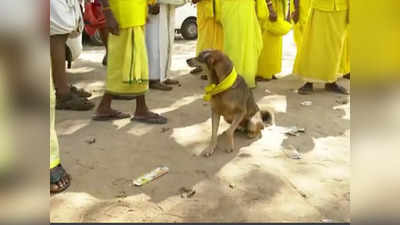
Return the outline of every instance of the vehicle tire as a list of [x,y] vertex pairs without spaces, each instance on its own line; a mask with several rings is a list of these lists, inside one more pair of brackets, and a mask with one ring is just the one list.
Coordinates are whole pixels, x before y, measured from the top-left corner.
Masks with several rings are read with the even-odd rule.
[[193,40],[197,39],[198,34],[197,31],[197,26],[196,19],[194,18],[189,18],[184,21],[181,28],[181,31],[180,31],[182,35],[185,40]]
[[99,30],[97,30],[94,35],[90,36],[89,35],[90,41],[90,42],[92,45],[99,46],[103,46],[103,43]]

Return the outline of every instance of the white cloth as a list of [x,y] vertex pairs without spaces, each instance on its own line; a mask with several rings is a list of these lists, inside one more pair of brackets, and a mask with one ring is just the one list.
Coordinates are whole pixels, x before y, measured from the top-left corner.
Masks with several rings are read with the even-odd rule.
[[69,34],[71,38],[78,36],[83,30],[84,26],[82,12],[81,14],[80,1],[78,0],[50,0],[50,35]]
[[167,74],[170,68],[172,57],[172,52],[175,35],[175,6],[173,5],[160,4],[160,11],[158,15],[149,15],[148,22],[146,26],[146,41],[148,53],[149,71],[149,79],[154,80],[165,81],[167,78]]

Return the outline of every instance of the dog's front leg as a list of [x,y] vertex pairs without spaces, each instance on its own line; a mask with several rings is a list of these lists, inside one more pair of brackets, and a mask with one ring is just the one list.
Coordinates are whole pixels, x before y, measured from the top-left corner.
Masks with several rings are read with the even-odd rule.
[[217,145],[218,129],[219,129],[220,117],[216,112],[212,110],[212,117],[211,115],[212,123],[212,134],[211,141],[209,147],[204,154],[204,156],[209,157],[213,154],[215,150]]
[[226,132],[228,140],[230,145],[225,151],[229,153],[234,151],[234,135],[235,131],[238,127],[243,119],[245,115],[246,114],[242,113],[235,115],[235,116],[230,127]]

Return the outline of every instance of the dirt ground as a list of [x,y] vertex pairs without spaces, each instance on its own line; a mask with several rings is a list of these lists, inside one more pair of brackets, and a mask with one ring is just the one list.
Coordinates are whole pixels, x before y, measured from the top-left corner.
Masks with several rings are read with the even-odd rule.
[[[264,129],[262,139],[251,140],[238,133],[236,137],[237,150],[232,153],[217,150],[211,158],[204,158],[199,154],[208,146],[211,131],[210,108],[202,99],[202,91],[207,82],[187,73],[191,70],[186,65],[185,60],[194,55],[195,41],[176,41],[171,77],[177,78],[183,87],[176,87],[172,92],[150,91],[147,97],[150,108],[170,119],[167,125],[149,125],[132,122],[128,119],[112,122],[91,122],[92,112],[56,111],[56,125],[61,146],[62,162],[73,178],[71,187],[64,193],[52,196],[50,200],[50,221],[55,222],[254,222],[297,222],[350,221],[350,111],[349,97],[324,92],[321,84],[314,95],[302,96],[293,91],[303,83],[297,77],[284,75],[290,74],[296,50],[290,35],[284,41],[283,71],[280,75],[281,79],[259,84],[254,93],[260,106],[269,105],[276,109],[277,126]],[[100,63],[104,53],[103,47],[88,47],[69,71],[71,82],[94,92],[93,100],[98,103],[104,90],[105,68]],[[170,170],[168,174],[141,187],[134,187],[132,180],[160,165],[168,166]],[[113,101],[115,109],[131,112],[135,109],[134,101]],[[294,126],[305,129],[305,133],[295,136],[284,134],[288,128]],[[195,190],[195,195],[186,199],[179,193],[182,187]],[[302,155],[301,159],[292,159],[288,153],[292,145]],[[219,137],[219,146],[226,144],[225,135]],[[349,81],[341,79],[340,83],[349,89]],[[92,137],[97,141],[91,145],[85,141]],[[305,101],[313,101],[311,106],[300,105]],[[224,124],[220,134],[228,125]]]

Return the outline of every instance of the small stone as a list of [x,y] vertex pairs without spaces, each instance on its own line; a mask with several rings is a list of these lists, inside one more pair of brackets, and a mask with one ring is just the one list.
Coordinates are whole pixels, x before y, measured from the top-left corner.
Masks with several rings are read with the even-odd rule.
[[96,138],[94,137],[90,137],[84,141],[88,144],[92,144],[96,142]]
[[235,187],[235,185],[233,184],[229,184],[229,187],[232,189],[236,188]]
[[161,127],[161,133],[164,133],[170,130],[171,129],[167,127],[163,127],[162,129]]

